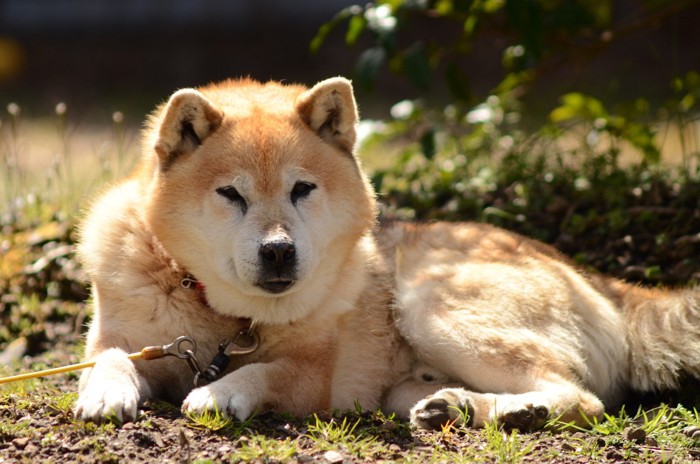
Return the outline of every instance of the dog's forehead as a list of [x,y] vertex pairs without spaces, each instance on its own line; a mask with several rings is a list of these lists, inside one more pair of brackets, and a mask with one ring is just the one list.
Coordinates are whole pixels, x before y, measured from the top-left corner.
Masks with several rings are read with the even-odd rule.
[[227,181],[233,184],[235,179],[242,189],[248,191],[254,190],[263,195],[273,195],[280,191],[289,189],[297,181],[301,179],[309,180],[315,176],[309,172],[314,169],[313,155],[323,150],[322,142],[309,131],[304,129],[303,123],[292,115],[282,115],[264,111],[252,110],[249,114],[227,115],[219,133],[212,140],[205,164],[212,172],[216,172],[218,184]]
[[228,85],[201,88],[203,94],[228,115],[232,117],[244,117],[262,109],[272,114],[293,113],[297,97],[306,89],[302,86],[290,85],[286,86],[275,83],[262,84],[246,80],[234,82],[228,82]]

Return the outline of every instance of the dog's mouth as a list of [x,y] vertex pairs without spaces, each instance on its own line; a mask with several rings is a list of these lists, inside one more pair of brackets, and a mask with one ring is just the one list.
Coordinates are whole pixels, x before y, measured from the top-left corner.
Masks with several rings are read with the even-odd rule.
[[267,280],[261,281],[258,286],[269,293],[276,294],[282,293],[290,288],[295,284],[295,280],[290,279],[276,278]]

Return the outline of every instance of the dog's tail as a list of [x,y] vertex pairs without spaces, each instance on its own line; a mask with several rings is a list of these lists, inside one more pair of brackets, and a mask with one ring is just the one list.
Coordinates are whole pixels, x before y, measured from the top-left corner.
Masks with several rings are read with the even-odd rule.
[[648,391],[678,388],[678,380],[685,374],[700,378],[700,289],[670,290],[644,288],[617,281],[608,281],[607,286],[623,311],[626,326],[630,360],[628,377],[630,386],[635,390]]

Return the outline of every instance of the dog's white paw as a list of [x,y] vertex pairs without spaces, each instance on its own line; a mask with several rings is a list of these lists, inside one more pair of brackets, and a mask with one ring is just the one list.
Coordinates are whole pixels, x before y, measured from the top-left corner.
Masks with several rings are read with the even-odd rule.
[[182,411],[186,413],[202,413],[206,411],[218,411],[226,415],[242,421],[250,417],[254,409],[253,403],[244,395],[237,391],[233,391],[226,385],[222,385],[220,381],[209,385],[195,389],[189,394],[183,403]]
[[81,381],[79,397],[74,410],[75,416],[80,419],[89,420],[115,419],[121,422],[137,419],[138,407],[143,395],[147,388],[137,372],[134,365],[123,351],[116,349],[111,349],[104,352],[97,357],[95,366],[89,370],[84,372]]
[[75,409],[75,416],[83,420],[97,420],[114,418],[121,422],[135,420],[137,416],[139,399],[138,389],[131,382],[104,382],[94,381],[88,383],[87,387],[80,393]]

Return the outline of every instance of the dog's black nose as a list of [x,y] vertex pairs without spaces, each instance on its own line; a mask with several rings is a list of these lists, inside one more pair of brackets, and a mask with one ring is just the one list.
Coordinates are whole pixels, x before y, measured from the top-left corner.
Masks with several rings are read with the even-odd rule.
[[296,279],[296,268],[297,256],[294,244],[291,240],[285,239],[278,239],[265,242],[260,246],[259,252],[261,267],[260,279],[258,285],[266,291],[274,294],[281,293],[293,286]]
[[278,240],[264,243],[260,246],[259,254],[266,266],[271,266],[281,271],[285,270],[285,266],[293,265],[296,257],[296,252],[293,242],[286,240]]
[[257,284],[266,291],[272,293],[281,293],[290,288],[296,280],[297,252],[293,241],[285,237],[271,240],[262,243],[258,252],[260,255],[260,279]]

